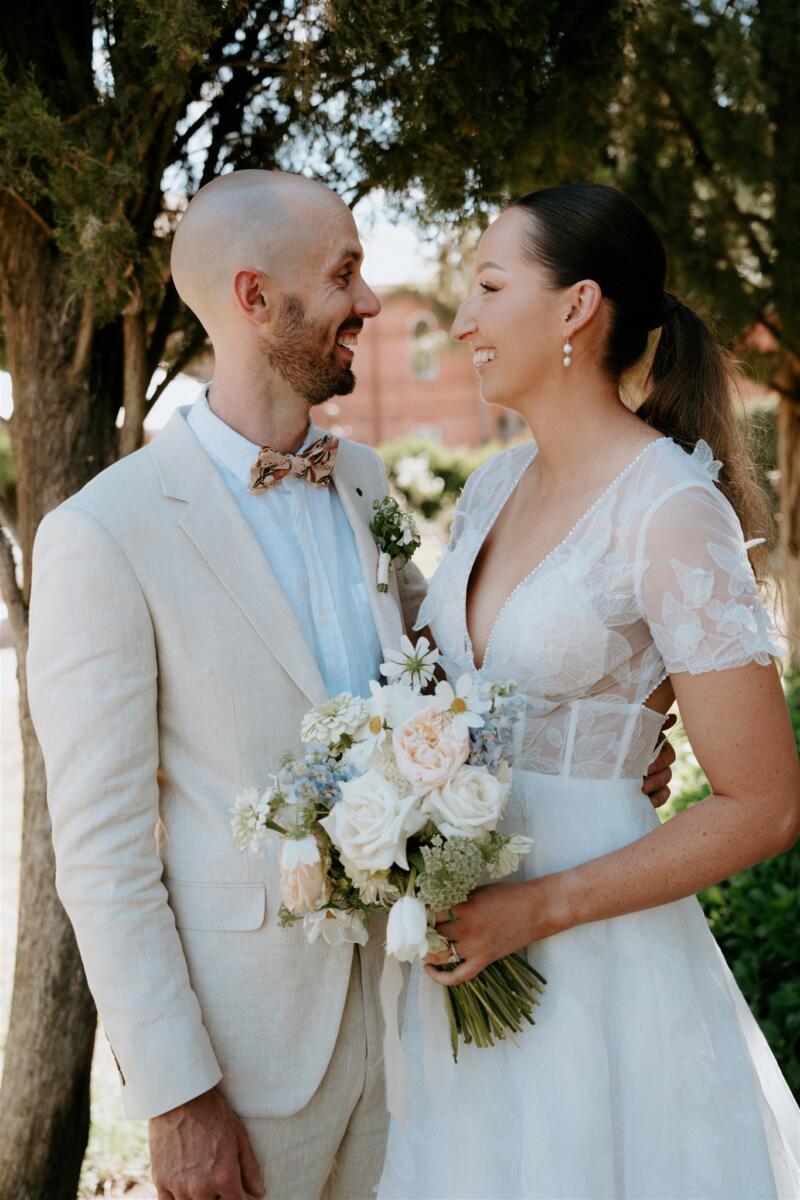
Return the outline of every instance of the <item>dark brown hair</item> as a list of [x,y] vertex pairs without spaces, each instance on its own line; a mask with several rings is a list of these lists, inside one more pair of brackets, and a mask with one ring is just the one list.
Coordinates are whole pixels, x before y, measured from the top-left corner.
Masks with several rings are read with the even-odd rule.
[[[761,488],[733,406],[734,366],[701,317],[690,307],[665,289],[666,253],[652,224],[632,201],[611,187],[593,183],[572,183],[539,190],[511,204],[530,215],[523,249],[528,258],[549,270],[555,288],[562,289],[584,279],[594,279],[611,308],[612,321],[603,365],[616,380],[645,356],[650,331],[661,329],[644,399],[636,415],[690,451],[703,438],[723,464],[718,483],[739,517],[746,539],[765,537],[770,545],[773,539],[773,521],[770,507]],[[752,554],[758,567],[767,565],[766,547],[760,547]]]

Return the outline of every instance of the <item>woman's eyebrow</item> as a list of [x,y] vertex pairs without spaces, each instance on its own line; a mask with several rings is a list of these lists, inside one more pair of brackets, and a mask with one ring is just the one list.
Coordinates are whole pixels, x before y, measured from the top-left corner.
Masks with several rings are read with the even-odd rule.
[[477,270],[479,272],[485,269],[496,269],[507,273],[506,269],[499,264],[492,261],[485,261],[478,265]]

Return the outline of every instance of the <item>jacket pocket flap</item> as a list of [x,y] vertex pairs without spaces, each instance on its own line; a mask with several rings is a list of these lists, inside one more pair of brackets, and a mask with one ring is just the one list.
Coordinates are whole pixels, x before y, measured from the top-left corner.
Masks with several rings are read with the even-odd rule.
[[212,884],[188,882],[165,879],[170,905],[174,914],[177,928],[214,931],[248,931],[258,929],[264,922],[266,903],[266,888],[259,884]]

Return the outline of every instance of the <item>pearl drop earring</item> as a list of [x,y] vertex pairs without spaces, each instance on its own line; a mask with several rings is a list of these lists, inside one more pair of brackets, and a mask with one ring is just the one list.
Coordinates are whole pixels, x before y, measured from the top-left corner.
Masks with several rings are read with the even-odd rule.
[[573,349],[573,347],[567,336],[562,348],[564,357],[562,361],[565,368],[570,366],[572,362],[571,354]]

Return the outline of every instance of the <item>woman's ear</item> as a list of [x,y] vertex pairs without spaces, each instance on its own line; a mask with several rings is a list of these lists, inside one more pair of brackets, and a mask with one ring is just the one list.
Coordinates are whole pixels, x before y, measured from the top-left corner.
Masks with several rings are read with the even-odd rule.
[[599,310],[603,301],[603,294],[598,284],[592,280],[583,280],[573,286],[570,290],[570,297],[564,313],[565,326],[569,333],[575,333],[589,324]]

